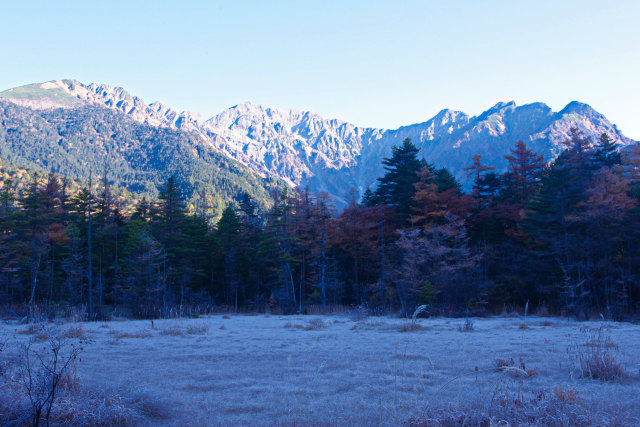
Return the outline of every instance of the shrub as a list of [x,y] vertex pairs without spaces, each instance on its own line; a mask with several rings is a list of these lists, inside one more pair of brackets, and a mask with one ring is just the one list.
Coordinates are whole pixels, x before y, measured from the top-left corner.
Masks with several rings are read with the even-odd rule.
[[588,328],[582,328],[581,330],[586,336],[586,341],[582,344],[576,344],[573,348],[575,352],[574,359],[582,378],[586,378],[597,379],[603,381],[615,381],[625,376],[625,372],[623,367],[617,359],[617,345],[614,343],[604,327],[600,327],[599,329],[595,330]]
[[17,376],[29,401],[29,407],[22,419],[30,418],[34,426],[38,426],[43,419],[48,426],[55,400],[60,390],[61,386],[66,385],[70,390],[75,382],[75,362],[83,350],[82,344],[70,344],[61,337],[51,334],[45,330],[48,336],[46,346],[36,345],[33,339],[22,347],[22,355],[19,361]]

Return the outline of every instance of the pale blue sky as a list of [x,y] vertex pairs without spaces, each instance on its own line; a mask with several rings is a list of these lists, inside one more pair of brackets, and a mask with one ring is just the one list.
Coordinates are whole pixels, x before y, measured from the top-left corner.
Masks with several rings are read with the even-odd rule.
[[499,101],[515,100],[519,104],[542,100],[557,111],[574,99],[590,104],[616,124],[628,136],[640,140],[640,0],[593,1],[230,1],[11,1],[2,1],[0,27],[0,90],[24,84],[64,78],[121,86],[148,102],[161,101],[178,110],[190,110],[208,117],[233,105],[247,101],[267,106],[305,109],[365,126],[392,128],[426,120],[446,106],[476,115]]

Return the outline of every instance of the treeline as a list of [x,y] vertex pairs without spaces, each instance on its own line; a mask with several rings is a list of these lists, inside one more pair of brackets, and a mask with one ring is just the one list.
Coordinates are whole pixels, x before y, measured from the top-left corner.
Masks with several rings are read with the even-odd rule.
[[141,199],[128,215],[112,198],[106,172],[98,184],[69,195],[64,181],[54,174],[42,179],[37,177],[18,195],[7,182],[0,192],[0,300],[8,307],[85,307],[89,318],[104,317],[116,312],[138,317],[162,316],[177,308],[196,305],[223,306],[231,310],[275,310],[287,313],[304,312],[311,305],[364,305],[372,311],[411,313],[418,304],[428,304],[433,312],[448,314],[497,311],[506,306],[523,306],[586,317],[594,313],[617,319],[640,310],[640,147],[620,153],[616,144],[603,134],[596,142],[574,130],[564,152],[550,164],[519,141],[509,154],[507,172],[498,174],[477,155],[466,170],[475,182],[472,193],[466,195],[451,173],[418,159],[418,149],[407,140],[382,162],[386,172],[374,190],[367,190],[361,200],[355,191],[348,207],[338,214],[328,196],[299,189],[273,192],[274,205],[264,210],[246,193],[239,194],[235,206],[228,206],[215,226],[211,226],[211,207],[204,203],[189,211],[178,183],[173,176],[160,187],[158,200]]

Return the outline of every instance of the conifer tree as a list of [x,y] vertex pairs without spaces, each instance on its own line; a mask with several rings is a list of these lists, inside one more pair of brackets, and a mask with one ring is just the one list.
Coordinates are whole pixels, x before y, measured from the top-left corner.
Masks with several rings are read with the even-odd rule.
[[382,163],[386,172],[384,176],[378,179],[378,186],[374,194],[375,204],[384,204],[392,207],[396,213],[398,220],[402,223],[410,217],[412,200],[415,193],[415,185],[419,178],[419,172],[425,164],[418,159],[417,156],[419,149],[411,143],[410,139],[406,138],[401,146],[394,146],[392,149],[392,157],[383,159]]

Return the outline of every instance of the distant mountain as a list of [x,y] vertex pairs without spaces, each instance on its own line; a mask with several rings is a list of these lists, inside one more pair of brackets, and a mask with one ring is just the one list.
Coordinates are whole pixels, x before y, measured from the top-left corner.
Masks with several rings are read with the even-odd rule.
[[326,119],[312,112],[263,107],[247,103],[235,106],[207,120],[187,111],[179,113],[158,102],[149,104],[119,88],[93,84],[88,85],[72,80],[64,80],[20,87],[0,93],[5,98],[16,104],[38,110],[49,110],[53,108],[72,109],[89,105],[105,107],[115,110],[146,126],[184,131],[201,137],[209,147],[240,162],[259,174],[284,180],[291,185],[308,186],[312,192],[327,191],[340,204],[344,203],[353,187],[361,192],[376,184],[376,178],[382,174],[381,159],[390,155],[392,147],[409,137],[420,149],[420,155],[438,167],[446,167],[464,183],[470,183],[461,168],[469,165],[474,154],[482,154],[484,163],[495,166],[501,171],[506,167],[505,155],[520,139],[550,161],[562,151],[562,142],[569,138],[569,130],[574,127],[595,138],[604,132],[624,146],[635,142],[626,137],[602,115],[587,105],[573,101],[559,112],[553,112],[546,104],[538,103],[516,106],[514,102],[499,103],[477,116],[469,116],[462,112],[446,109],[424,122],[391,130],[359,127],[336,119]]

